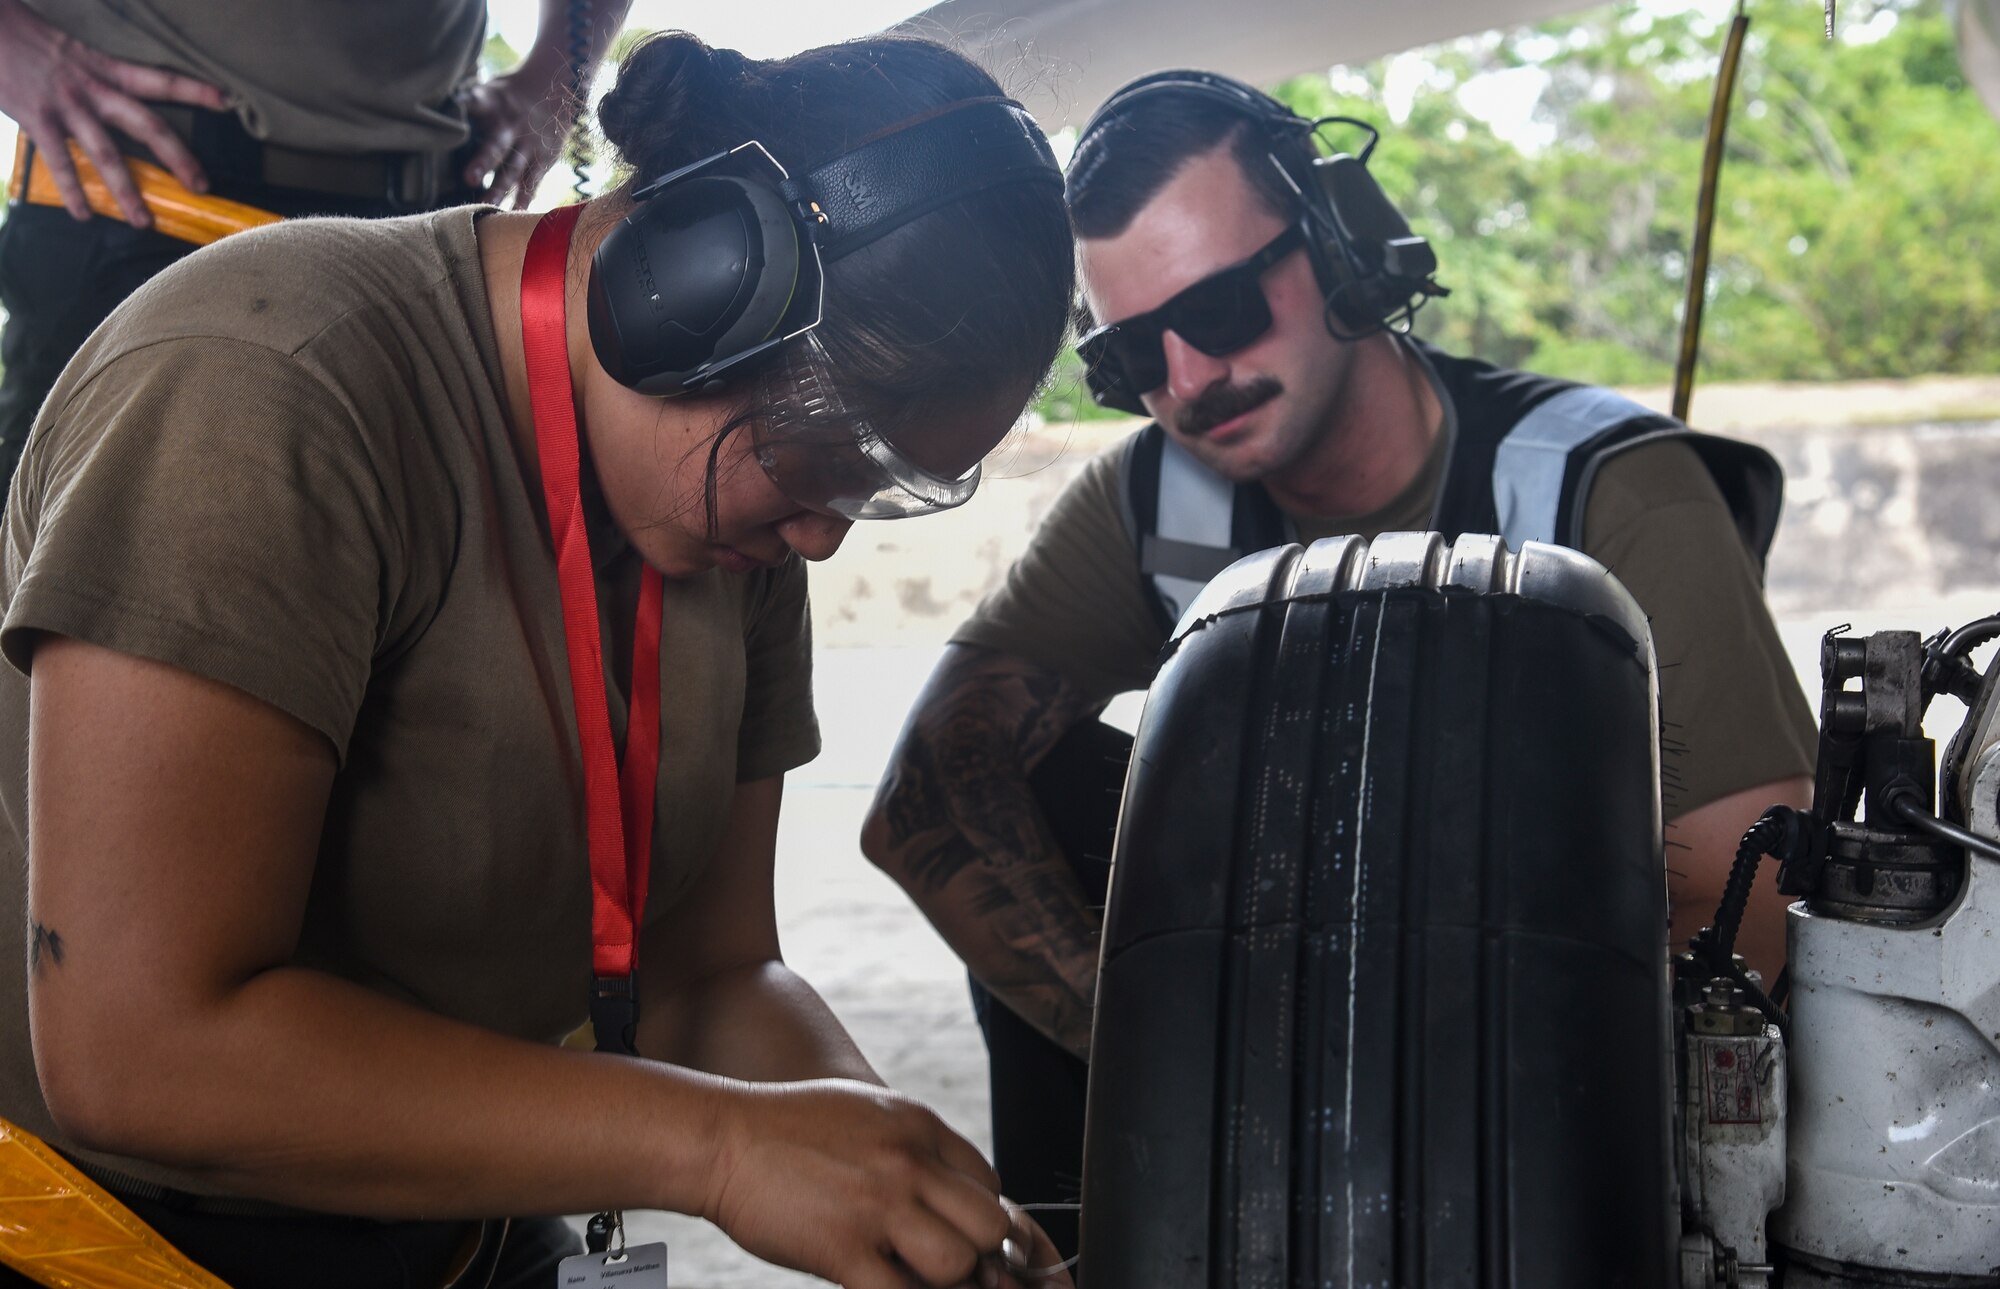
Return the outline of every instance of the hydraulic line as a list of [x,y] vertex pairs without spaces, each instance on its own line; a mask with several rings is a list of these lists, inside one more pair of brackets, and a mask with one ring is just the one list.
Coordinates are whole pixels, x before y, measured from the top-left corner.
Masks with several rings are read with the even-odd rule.
[[1959,657],[1986,642],[2000,636],[2000,614],[1973,621],[1952,632],[1944,641],[1939,650],[1942,656],[1950,658]]
[[1990,859],[2000,859],[2000,843],[1938,817],[1925,810],[1912,793],[1901,793],[1890,799],[1889,804],[1893,812],[1905,823],[1938,838]]
[[1673,397],[1673,416],[1685,422],[1689,414],[1698,351],[1724,143],[1733,92],[1749,20],[1740,0],[1726,41],[1707,127],[1696,228],[1692,246]]

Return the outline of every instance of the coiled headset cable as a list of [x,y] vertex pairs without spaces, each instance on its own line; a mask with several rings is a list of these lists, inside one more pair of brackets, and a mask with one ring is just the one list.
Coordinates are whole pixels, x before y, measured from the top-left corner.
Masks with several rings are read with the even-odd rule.
[[573,169],[573,194],[579,202],[590,199],[588,170],[595,160],[589,123],[589,93],[593,60],[591,53],[591,35],[593,8],[591,0],[567,0],[567,39],[570,69],[570,91],[574,105],[574,114],[567,149]]

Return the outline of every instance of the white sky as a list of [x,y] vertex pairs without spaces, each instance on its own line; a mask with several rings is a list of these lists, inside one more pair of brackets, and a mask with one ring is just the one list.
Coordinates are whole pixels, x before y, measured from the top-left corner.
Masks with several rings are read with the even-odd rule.
[[[627,24],[646,28],[687,27],[711,43],[736,48],[753,57],[767,57],[882,29],[926,7],[927,0],[742,0],[735,4],[693,3],[688,0],[633,0]],[[503,35],[514,48],[524,52],[533,42],[538,22],[539,0],[489,0],[489,30]],[[12,155],[15,130],[12,120],[0,115],[0,166]]]
[[[713,44],[736,48],[751,56],[767,57],[881,29],[926,7],[927,0],[740,0],[732,4],[695,4],[687,0],[633,0],[626,24],[643,28],[687,27]],[[1530,118],[1544,78],[1532,68],[1481,77],[1464,87],[1461,99],[1468,113],[1487,122],[1499,136],[1530,150],[1547,141],[1548,127]],[[489,0],[489,27],[522,52],[534,42],[541,0]],[[1411,96],[1427,69],[1421,53],[1401,55],[1392,65],[1384,107],[1392,121],[1401,121]],[[1639,11],[1657,13],[1694,9],[1718,24],[1726,19],[1736,0],[1639,0]],[[1841,35],[1851,44],[1878,37],[1887,29],[1879,22],[1855,25],[1882,30],[1844,30]],[[12,154],[13,125],[0,115],[0,164]],[[609,78],[599,77],[600,90]]]
[[[879,30],[927,7],[927,0],[740,0],[732,4],[696,4],[686,0],[633,0],[626,25],[650,29],[682,27],[695,33],[711,44],[734,48],[752,57],[769,57]],[[533,40],[537,26],[538,0],[489,0],[489,29],[503,35],[511,46],[524,53]]]

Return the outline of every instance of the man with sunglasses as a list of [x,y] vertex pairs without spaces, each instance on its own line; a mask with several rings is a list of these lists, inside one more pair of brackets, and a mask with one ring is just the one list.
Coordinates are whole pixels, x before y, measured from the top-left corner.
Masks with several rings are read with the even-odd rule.
[[[1755,448],[1701,435],[1606,392],[1452,356],[1398,332],[1426,295],[1433,260],[1351,157],[1313,163],[1312,126],[1253,90],[1209,73],[1170,73],[1126,87],[1084,131],[1067,176],[1091,328],[1080,343],[1099,401],[1146,412],[1154,423],[1088,465],[1061,496],[1004,582],[957,632],[904,730],[863,835],[864,850],[905,887],[970,967],[991,1055],[997,1166],[1011,1193],[1029,1201],[1074,1198],[1080,1172],[1081,1108],[1109,834],[1123,772],[1115,734],[1092,718],[1113,695],[1149,685],[1175,617],[1231,557],[1278,542],[1402,530],[1491,531],[1567,542],[1616,572],[1651,616],[1661,663],[1665,783],[1677,943],[1711,918],[1739,837],[1768,804],[1807,801],[1815,726],[1762,600],[1760,559],[1776,517],[1775,466]],[[1772,975],[1783,960],[1783,901],[1760,889],[1739,938],[1751,966]]]

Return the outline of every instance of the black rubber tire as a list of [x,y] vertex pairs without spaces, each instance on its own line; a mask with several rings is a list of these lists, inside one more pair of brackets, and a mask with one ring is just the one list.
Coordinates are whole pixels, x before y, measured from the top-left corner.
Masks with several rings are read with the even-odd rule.
[[[1664,1289],[1675,1277],[1662,869],[1650,651],[1604,619],[1524,596],[1420,588],[1299,594],[1185,629],[1147,700],[1117,839],[1092,1056],[1085,1157],[1081,1284],[1086,1289],[1387,1289],[1426,1285],[1519,1289]],[[1299,547],[1265,553],[1277,586]]]

